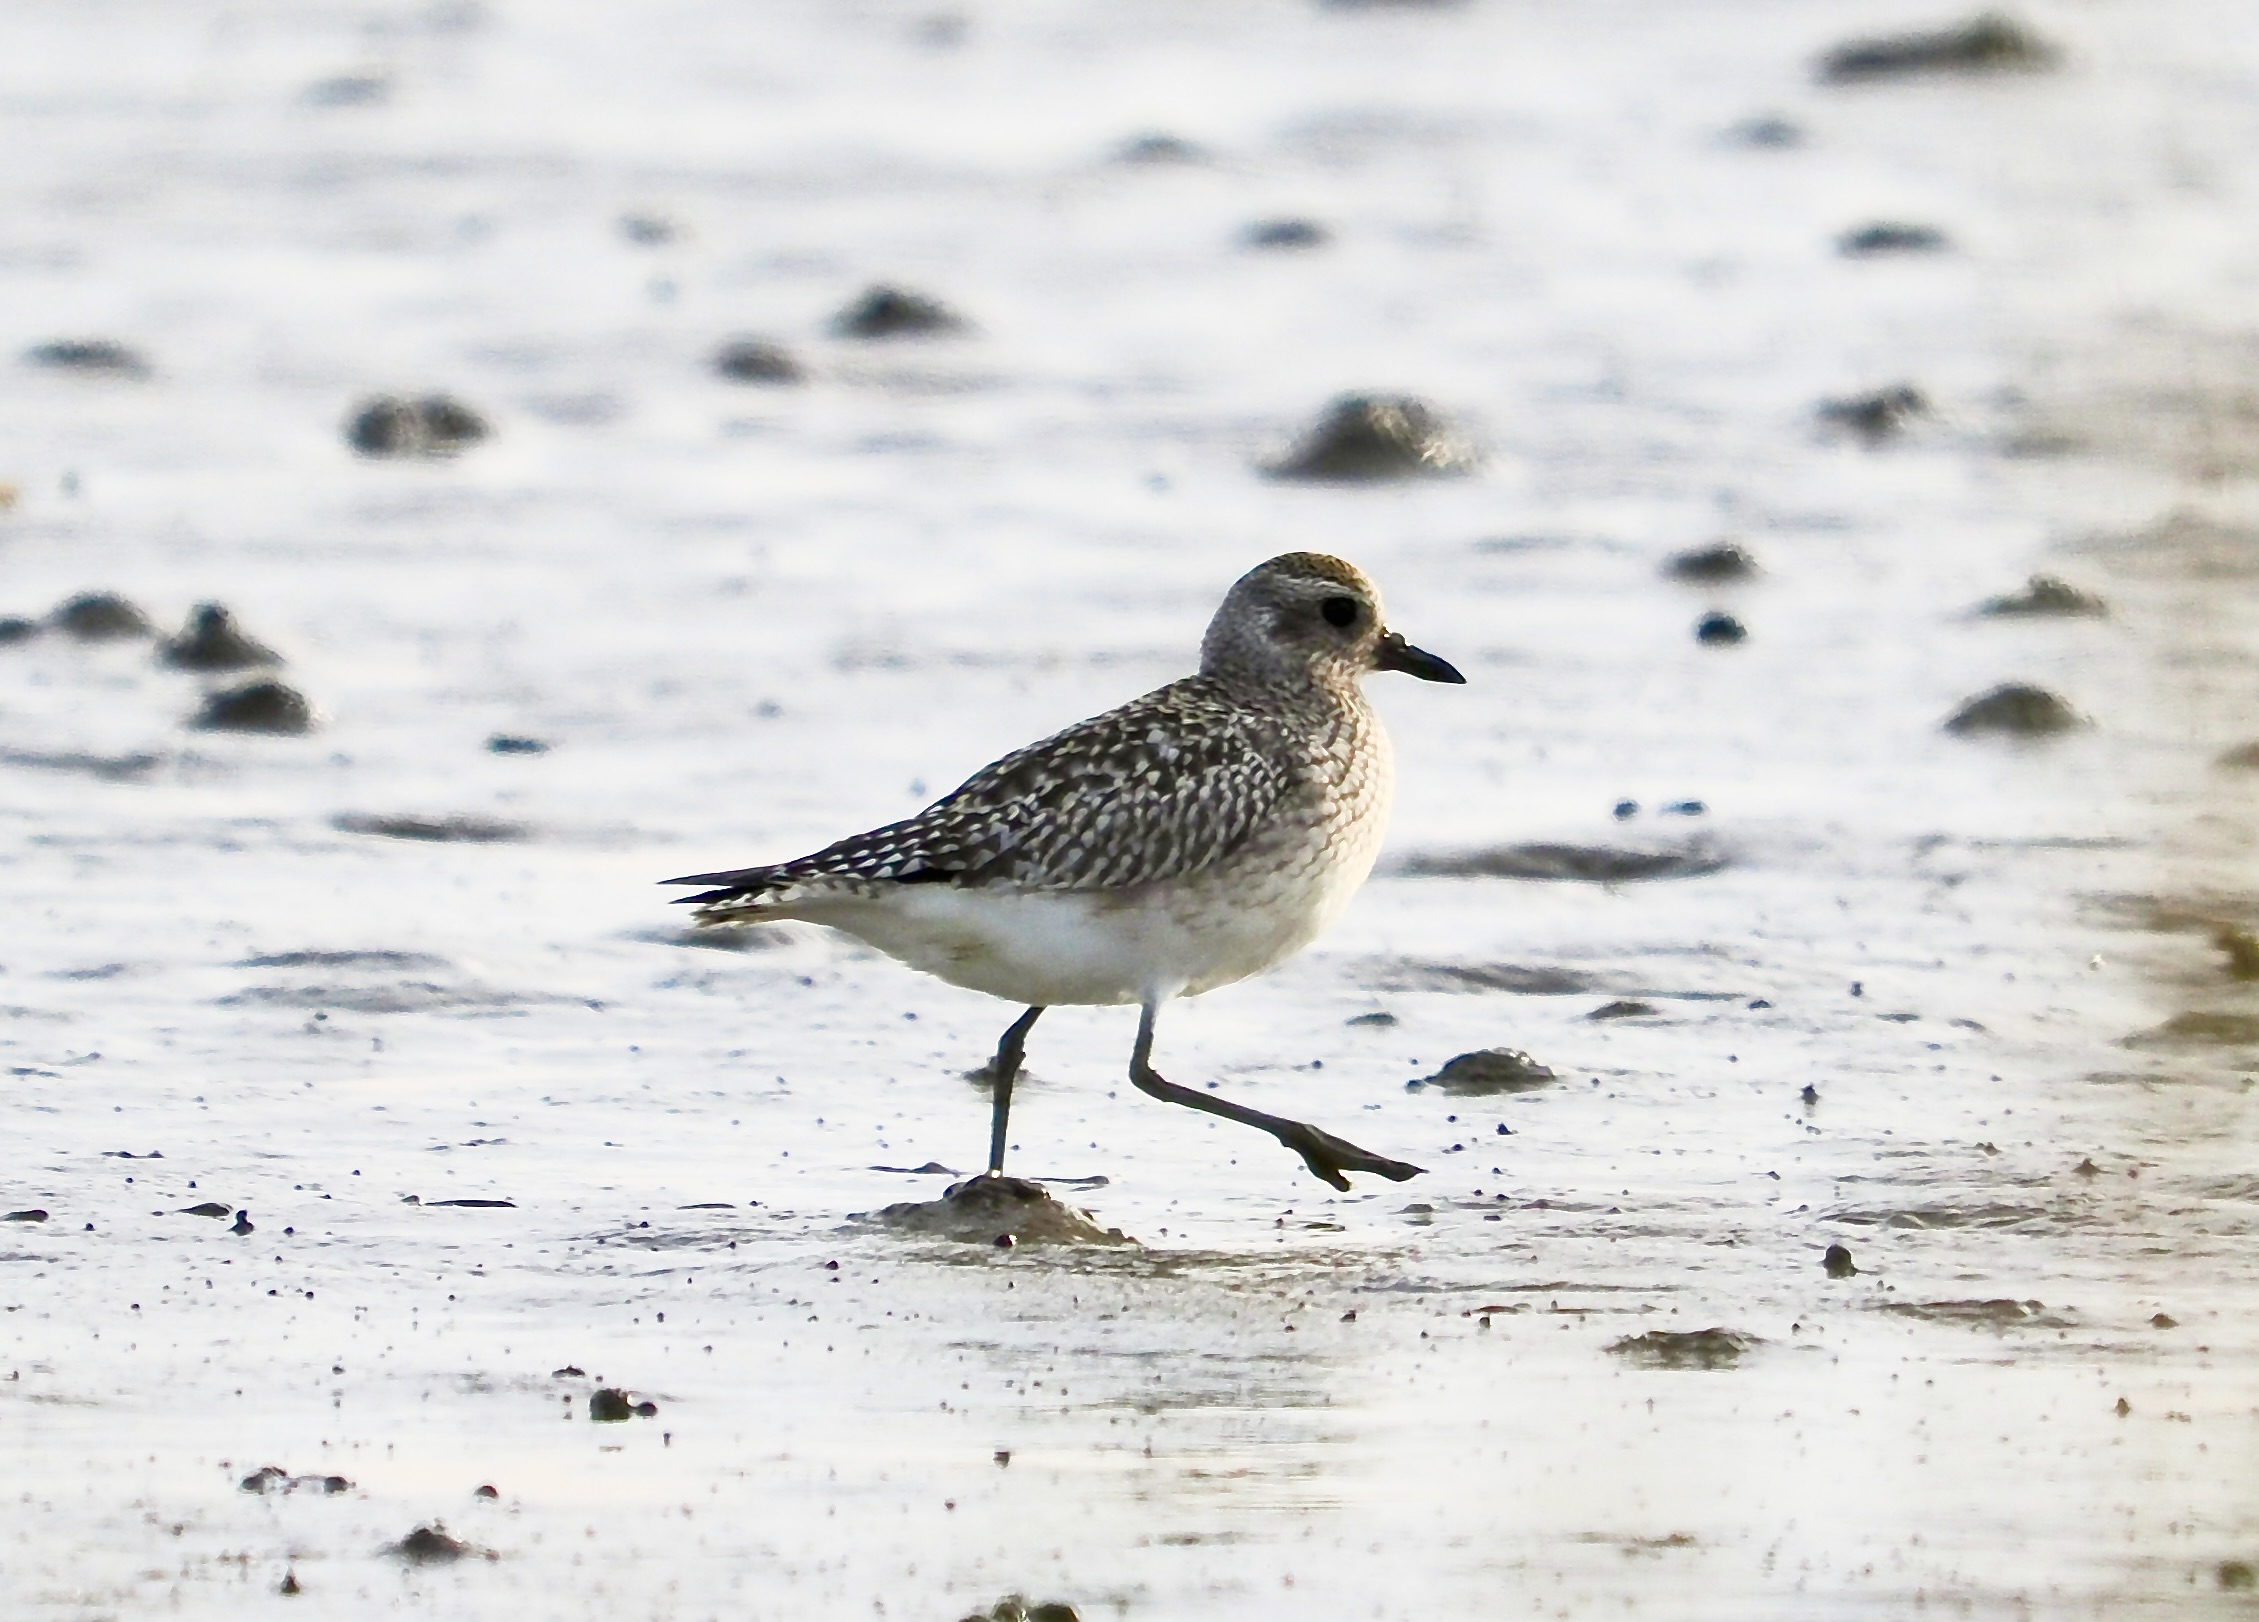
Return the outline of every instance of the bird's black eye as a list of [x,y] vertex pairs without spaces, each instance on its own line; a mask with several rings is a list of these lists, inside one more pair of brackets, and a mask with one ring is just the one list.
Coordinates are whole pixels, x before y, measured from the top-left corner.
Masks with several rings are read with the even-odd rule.
[[1326,598],[1320,605],[1321,614],[1330,625],[1341,628],[1346,628],[1354,624],[1358,618],[1359,604],[1353,599],[1342,595]]

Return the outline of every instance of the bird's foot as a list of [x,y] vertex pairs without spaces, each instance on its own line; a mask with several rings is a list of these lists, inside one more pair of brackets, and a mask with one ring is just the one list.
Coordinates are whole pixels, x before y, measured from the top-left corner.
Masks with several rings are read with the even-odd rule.
[[1426,1169],[1380,1156],[1306,1123],[1290,1123],[1274,1134],[1283,1145],[1300,1155],[1314,1176],[1345,1193],[1351,1187],[1345,1172],[1359,1171],[1401,1182],[1423,1173]]

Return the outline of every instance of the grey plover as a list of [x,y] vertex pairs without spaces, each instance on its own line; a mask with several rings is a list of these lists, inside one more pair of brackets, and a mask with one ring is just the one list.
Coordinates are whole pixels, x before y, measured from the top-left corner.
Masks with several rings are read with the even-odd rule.
[[1330,556],[1294,552],[1264,563],[1235,582],[1203,637],[1200,671],[998,760],[914,817],[850,837],[796,860],[664,881],[711,887],[684,899],[703,926],[806,920],[835,928],[946,981],[1024,1005],[994,1054],[990,1176],[1001,1176],[1012,1087],[1032,1025],[1049,1005],[1138,1005],[1142,1011],[1128,1073],[1141,1092],[1267,1131],[1338,1190],[1353,1170],[1402,1181],[1423,1169],[1372,1153],[1324,1131],[1171,1083],[1150,1067],[1157,1010],[1168,999],[1212,990],[1265,970],[1306,946],[1332,922],[1370,871],[1381,842],[1394,783],[1390,745],[1359,684],[1372,671],[1400,671],[1430,682],[1463,683],[1459,671],[1384,627],[1378,591],[1356,567]]

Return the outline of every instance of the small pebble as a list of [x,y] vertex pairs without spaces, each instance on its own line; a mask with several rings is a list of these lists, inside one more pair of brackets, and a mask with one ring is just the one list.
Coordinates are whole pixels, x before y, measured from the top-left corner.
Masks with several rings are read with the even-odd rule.
[[1740,621],[1730,614],[1714,611],[1703,616],[1696,628],[1695,634],[1698,642],[1707,645],[1736,645],[1747,639],[1748,633]]

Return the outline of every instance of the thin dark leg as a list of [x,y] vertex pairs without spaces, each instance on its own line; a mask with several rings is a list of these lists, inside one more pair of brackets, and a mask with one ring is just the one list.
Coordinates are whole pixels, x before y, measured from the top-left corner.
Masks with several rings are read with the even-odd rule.
[[1380,1156],[1309,1125],[1274,1116],[1171,1083],[1152,1070],[1149,1063],[1158,1005],[1148,1004],[1143,1008],[1129,1075],[1135,1087],[1151,1096],[1258,1128],[1301,1156],[1312,1173],[1338,1190],[1348,1191],[1347,1171],[1363,1171],[1401,1182],[1422,1173],[1424,1169]]
[[988,1172],[992,1176],[1001,1176],[1006,1145],[1007,1125],[1013,1085],[1023,1060],[1025,1039],[1045,1008],[1037,1006],[1029,1009],[1007,1029],[999,1044],[993,1063],[994,1080],[991,1147]]

